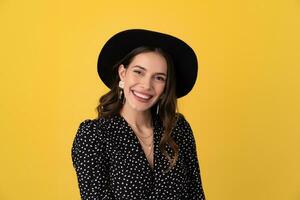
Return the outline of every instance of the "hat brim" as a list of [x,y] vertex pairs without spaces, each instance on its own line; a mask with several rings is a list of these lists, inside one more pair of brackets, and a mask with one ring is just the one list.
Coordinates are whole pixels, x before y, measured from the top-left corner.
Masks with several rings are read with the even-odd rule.
[[107,87],[111,88],[113,81],[118,74],[114,74],[113,66],[135,48],[142,46],[160,47],[170,55],[173,61],[175,70],[176,78],[176,94],[177,98],[184,96],[191,91],[195,83],[197,76],[198,67],[196,54],[190,46],[183,41],[173,36],[166,34],[148,30],[140,29],[130,29],[118,33],[113,36],[106,42],[101,51],[98,58],[98,73],[100,77],[103,82]]

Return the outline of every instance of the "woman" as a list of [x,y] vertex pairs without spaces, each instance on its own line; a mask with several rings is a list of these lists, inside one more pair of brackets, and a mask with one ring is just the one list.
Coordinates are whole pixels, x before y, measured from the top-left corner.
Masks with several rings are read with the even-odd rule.
[[98,73],[101,79],[110,89],[108,93],[102,96],[98,108],[98,118],[93,120],[87,119],[80,124],[72,148],[72,159],[77,175],[82,199],[99,199],[138,200],[155,199],[174,200],[183,199],[190,200],[194,199],[201,200],[205,199],[201,181],[200,171],[198,162],[194,137],[190,126],[182,114],[176,113],[177,105],[177,99],[187,94],[192,88],[196,80],[197,72],[197,59],[193,50],[183,41],[173,36],[148,30],[138,29],[131,29],[118,33],[108,40],[100,52],[98,63]]

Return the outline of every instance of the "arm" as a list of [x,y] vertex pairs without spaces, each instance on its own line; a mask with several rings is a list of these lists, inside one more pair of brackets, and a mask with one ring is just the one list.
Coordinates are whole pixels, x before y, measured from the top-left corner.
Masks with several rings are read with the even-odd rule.
[[186,134],[186,138],[185,155],[185,160],[187,168],[188,173],[189,185],[188,191],[190,196],[189,199],[192,200],[205,200],[205,195],[203,190],[200,172],[199,164],[197,156],[196,145],[193,133],[191,128],[188,122],[183,118],[183,126]]
[[80,125],[78,129],[73,143],[72,150],[72,157],[73,165],[76,171],[81,197],[84,200],[99,200],[103,198],[108,195],[108,177],[107,172],[108,168],[107,163],[107,156],[104,150],[105,144],[102,138],[100,129],[99,122],[94,121],[90,120],[84,120]]

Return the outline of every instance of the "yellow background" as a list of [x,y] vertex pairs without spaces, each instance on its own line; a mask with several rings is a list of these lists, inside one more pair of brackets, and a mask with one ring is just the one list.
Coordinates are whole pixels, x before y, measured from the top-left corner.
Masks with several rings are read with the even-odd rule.
[[300,200],[300,194],[300,73],[300,0],[254,0],[248,1],[228,0],[162,1],[158,0],[146,1],[108,1],[34,0],[22,1],[0,0],[0,85],[1,95],[0,184],[0,200],[53,200],[80,199],[75,172],[72,166],[70,149],[76,130],[82,120],[96,117],[95,108],[100,96],[109,90],[98,79],[96,68],[97,58],[101,47],[110,36],[121,30],[129,28],[145,28],[173,34],[189,43],[197,53],[199,61],[199,73],[196,85],[190,95],[179,100],[180,110],[190,122],[196,139],[204,189],[208,200]]

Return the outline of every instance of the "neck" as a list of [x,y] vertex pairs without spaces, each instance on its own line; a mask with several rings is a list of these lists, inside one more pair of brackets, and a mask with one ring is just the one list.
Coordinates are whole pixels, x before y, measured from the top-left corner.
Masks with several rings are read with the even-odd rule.
[[130,109],[129,109],[125,106],[124,105],[120,112],[120,115],[124,117],[128,123],[135,127],[140,128],[148,128],[152,127],[152,119],[151,112],[150,110],[144,111],[138,111]]

